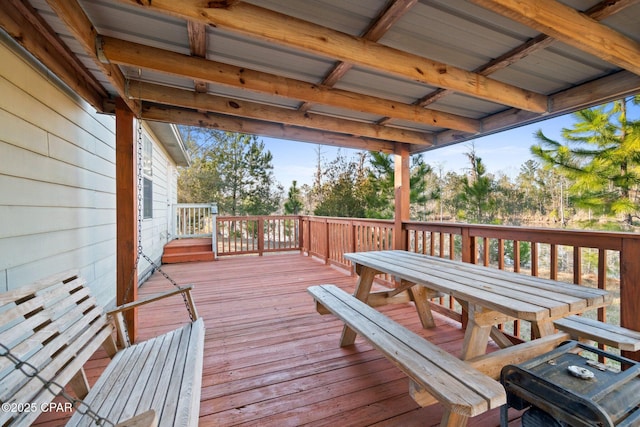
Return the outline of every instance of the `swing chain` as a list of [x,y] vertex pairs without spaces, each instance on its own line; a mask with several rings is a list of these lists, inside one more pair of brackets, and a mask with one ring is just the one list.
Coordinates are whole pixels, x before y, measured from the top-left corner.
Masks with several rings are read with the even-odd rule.
[[[134,265],[137,267],[141,258],[147,261],[150,265],[152,269],[152,274],[157,271],[175,287],[181,290],[181,286],[165,272],[148,256],[144,253],[142,243],[142,219],[144,214],[143,207],[144,181],[143,173],[144,151],[143,130],[141,117],[137,117],[137,144],[136,148],[137,172],[137,207],[138,211],[137,230],[137,251]],[[136,267],[132,271],[129,285],[125,294],[125,301],[129,300],[132,289],[136,280]],[[190,319],[193,323],[195,317],[187,298],[185,294],[181,294]],[[129,343],[128,334],[125,334],[128,345]]]
[[68,394],[60,384],[52,380],[48,380],[42,377],[38,368],[28,362],[23,361],[18,357],[14,355],[8,347],[0,342],[0,356],[5,357],[14,364],[15,369],[21,371],[27,378],[35,378],[41,381],[46,389],[54,396],[59,395],[71,403],[78,413],[90,417],[98,427],[107,425],[115,427],[113,422],[101,416],[90,407],[87,403]]

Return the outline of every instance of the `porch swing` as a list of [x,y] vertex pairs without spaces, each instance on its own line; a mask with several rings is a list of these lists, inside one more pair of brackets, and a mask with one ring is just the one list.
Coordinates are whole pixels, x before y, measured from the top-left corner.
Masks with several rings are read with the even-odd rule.
[[[141,242],[141,206],[139,202],[137,265],[141,257],[173,284],[175,290],[127,303],[109,311],[100,306],[77,271],[68,271],[0,295],[0,389],[0,425],[29,425],[43,412],[76,410],[67,425],[153,426],[198,426],[204,343],[204,322],[198,316],[191,294],[192,285],[180,286],[144,253]],[[190,320],[188,325],[131,346],[123,315],[125,311],[178,294],[182,295]],[[102,345],[111,360],[94,385],[90,389],[83,366]],[[128,294],[137,281],[133,269]],[[54,402],[56,395],[66,399],[66,405]],[[139,134],[138,157],[142,157],[141,138]],[[142,186],[140,160],[138,186]],[[68,385],[73,391],[74,397],[64,389]],[[113,331],[123,348],[119,350]]]

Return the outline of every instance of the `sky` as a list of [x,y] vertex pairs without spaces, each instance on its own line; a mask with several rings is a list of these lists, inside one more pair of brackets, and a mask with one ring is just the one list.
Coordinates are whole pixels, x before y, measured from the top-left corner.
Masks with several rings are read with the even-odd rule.
[[[546,136],[561,141],[561,128],[571,127],[575,121],[570,114],[507,131],[461,143],[429,151],[423,154],[425,161],[436,171],[442,169],[443,175],[452,170],[458,174],[464,173],[469,166],[468,160],[465,154],[470,151],[471,144],[474,144],[476,153],[480,157],[490,173],[502,172],[512,177],[517,176],[523,163],[532,158],[529,148],[537,142],[532,134],[541,129]],[[291,185],[292,181],[296,180],[299,186],[312,183],[317,161],[317,144],[306,143],[261,137],[266,147],[273,155],[274,172],[277,180],[287,190]],[[320,150],[326,162],[335,159],[338,150],[350,158],[359,151],[322,145]]]

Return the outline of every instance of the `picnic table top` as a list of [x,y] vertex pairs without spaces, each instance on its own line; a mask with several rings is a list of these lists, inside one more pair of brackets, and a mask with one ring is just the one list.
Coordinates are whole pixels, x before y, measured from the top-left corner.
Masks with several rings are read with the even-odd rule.
[[386,251],[357,252],[345,254],[345,258],[357,265],[367,267],[383,273],[445,293],[463,301],[481,306],[515,318],[535,322],[563,317],[590,309],[605,306],[611,303],[612,297],[610,293],[603,290],[505,271],[482,266],[404,251],[392,250]]

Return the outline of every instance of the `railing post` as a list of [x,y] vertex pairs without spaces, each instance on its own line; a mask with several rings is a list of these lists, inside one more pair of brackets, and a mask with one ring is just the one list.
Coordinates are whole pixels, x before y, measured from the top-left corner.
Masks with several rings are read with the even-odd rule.
[[[640,239],[623,238],[620,254],[620,312],[621,326],[634,330],[640,331],[640,317],[637,312],[640,305],[640,261]],[[640,352],[623,352],[624,356],[636,360],[640,360]]]
[[467,227],[463,227],[461,235],[462,239],[462,250],[461,257],[463,262],[475,264],[477,261],[477,248],[475,236],[471,236],[470,229]]

